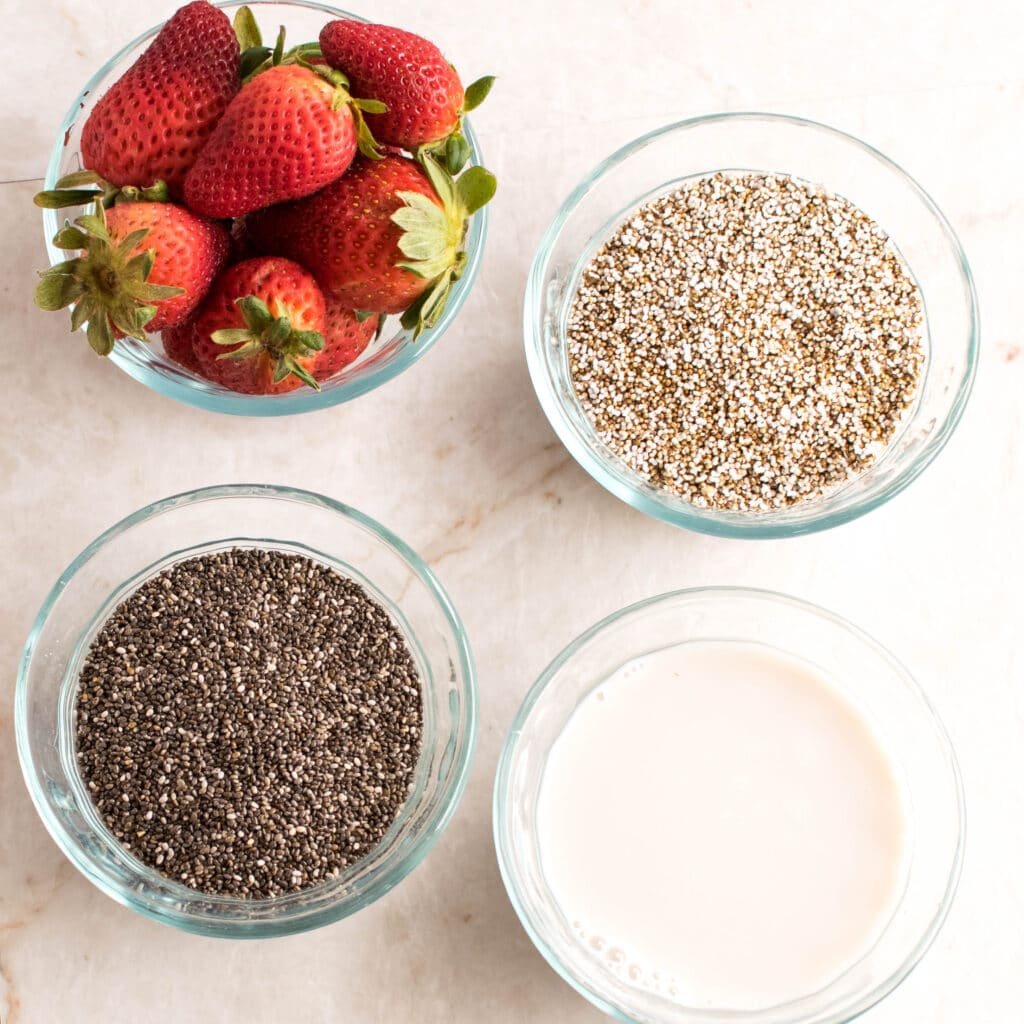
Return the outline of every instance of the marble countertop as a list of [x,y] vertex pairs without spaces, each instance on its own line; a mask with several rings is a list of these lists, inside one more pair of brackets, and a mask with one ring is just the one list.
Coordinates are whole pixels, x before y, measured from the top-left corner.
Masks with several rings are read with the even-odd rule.
[[[501,184],[482,272],[460,319],[439,345],[404,376],[358,401],[301,420],[245,421],[198,412],[145,390],[67,334],[63,318],[36,313],[31,300],[35,270],[45,262],[40,217],[30,203],[64,107],[113,46],[170,13],[171,4],[38,0],[7,7],[5,36],[16,45],[0,69],[0,237],[0,325],[9,394],[1,404],[0,662],[5,668],[0,704],[0,1017],[3,1024],[373,1022],[595,1024],[604,1018],[556,978],[522,932],[502,889],[491,840],[490,792],[501,739],[524,693],[545,663],[582,629],[621,605],[670,589],[705,584],[749,584],[791,592],[847,615],[897,652],[921,680],[948,726],[961,761],[968,804],[967,856],[958,899],[933,949],[904,985],[863,1019],[866,1024],[1000,1024],[1018,1017],[1024,1001],[1024,621],[1021,509],[1024,505],[1024,336],[1019,311],[1024,165],[1024,9],[1016,1],[858,3],[636,0],[445,5],[389,0],[372,13],[437,38],[470,78],[493,71],[500,80],[475,122]],[[427,861],[394,892],[355,918],[307,935],[249,944],[195,938],[146,921],[103,896],[67,863],[36,818],[17,765],[11,710],[16,666],[29,624],[56,576],[97,533],[146,502],[189,488],[236,480],[294,484],[335,496],[379,519],[425,555],[463,615],[479,668],[482,728],[471,780],[456,818]],[[604,492],[565,454],[534,399],[521,348],[521,302],[526,270],[543,229],[567,191],[605,154],[649,128],[691,115],[726,109],[763,109],[810,116],[859,135],[892,157],[923,183],[958,230],[977,277],[983,321],[982,366],[962,427],[928,473],[889,505],[839,530],[791,541],[745,542],[707,538],[652,522]]]

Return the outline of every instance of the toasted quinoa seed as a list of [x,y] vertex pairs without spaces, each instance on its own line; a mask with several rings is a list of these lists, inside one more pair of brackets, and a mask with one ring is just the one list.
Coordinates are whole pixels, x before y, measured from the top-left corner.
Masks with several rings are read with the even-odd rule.
[[604,444],[646,481],[704,509],[744,511],[777,510],[821,495],[869,468],[895,435],[916,394],[924,366],[922,297],[899,253],[878,224],[844,198],[787,175],[722,173],[702,177],[641,206],[613,232],[584,270],[568,317],[567,344],[572,383],[582,408]]

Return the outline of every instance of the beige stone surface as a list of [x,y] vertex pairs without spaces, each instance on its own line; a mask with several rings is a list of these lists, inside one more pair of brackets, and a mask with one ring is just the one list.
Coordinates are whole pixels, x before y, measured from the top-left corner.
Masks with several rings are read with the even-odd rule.
[[[533,949],[507,902],[495,864],[490,825],[491,785],[500,743],[518,703],[539,671],[579,631],[618,606],[669,589],[702,584],[747,584],[789,591],[845,614],[890,646],[918,675],[947,723],[962,762],[969,809],[967,861],[957,903],[934,948],[900,990],[863,1018],[866,1024],[998,1024],[1018,1018],[1024,999],[1024,665],[1021,516],[1024,499],[1024,334],[1019,311],[1024,165],[1024,13],[1017,2],[854,3],[648,0],[427,5],[390,0],[372,14],[435,36],[469,76],[494,71],[500,82],[475,122],[501,185],[482,274],[454,329],[408,374],[352,404],[293,420],[243,421],[195,411],[145,390],[66,334],[63,320],[32,308],[34,269],[45,262],[40,219],[29,199],[40,177],[57,124],[73,94],[118,41],[168,14],[171,5],[110,0],[39,0],[5,7],[6,58],[0,69],[0,326],[5,394],[0,404],[0,675],[0,1020],[5,1024],[376,1022],[594,1024],[604,1018],[560,981]],[[37,819],[17,768],[11,710],[16,667],[31,620],[60,570],[100,531],[146,502],[193,487],[235,480],[302,485],[349,502],[391,527],[433,565],[463,616],[479,666],[482,728],[471,780],[455,821],[427,861],[394,892],[357,917],[311,934],[249,945],[196,938],[147,922],[99,893],[66,862]],[[534,398],[522,356],[521,298],[531,254],[560,200],[600,157],[657,123],[721,109],[771,109],[815,117],[864,137],[902,164],[925,185],[959,231],[978,280],[984,344],[976,391],[961,428],[940,458],[911,489],[878,512],[836,531],[792,541],[749,543],[701,537],[647,520],[600,489],[562,450]]]

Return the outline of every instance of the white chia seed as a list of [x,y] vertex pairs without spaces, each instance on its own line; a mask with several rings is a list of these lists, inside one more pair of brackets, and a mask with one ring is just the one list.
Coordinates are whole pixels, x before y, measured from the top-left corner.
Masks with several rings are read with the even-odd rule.
[[584,270],[568,319],[567,342],[573,388],[601,440],[641,477],[699,507],[743,511],[770,511],[818,496],[869,468],[893,437],[915,396],[924,365],[922,297],[898,252],[878,224],[844,198],[785,175],[715,173],[643,205],[613,233]]

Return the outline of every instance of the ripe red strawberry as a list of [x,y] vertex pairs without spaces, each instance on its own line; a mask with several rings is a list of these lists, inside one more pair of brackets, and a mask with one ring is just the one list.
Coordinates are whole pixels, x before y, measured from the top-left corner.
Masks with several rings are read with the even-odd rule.
[[303,383],[320,388],[312,373],[324,346],[325,300],[312,275],[290,260],[274,257],[257,257],[229,267],[215,282],[195,319],[194,352],[203,376],[234,391],[249,394],[269,394],[290,391]]
[[462,113],[482,103],[494,78],[481,79],[465,91],[457,73],[434,44],[415,34],[388,26],[345,20],[328,22],[320,34],[321,49],[329,64],[345,73],[355,93],[381,100],[387,107],[386,112],[367,116],[367,122],[379,142],[411,151],[449,136],[459,128]]
[[459,277],[466,258],[461,248],[467,218],[491,198],[495,187],[493,175],[479,167],[470,168],[455,181],[430,157],[424,158],[423,166],[405,157],[389,155],[377,161],[357,158],[344,176],[311,197],[260,211],[246,219],[246,235],[256,251],[281,253],[310,269],[326,293],[354,310],[404,314],[403,325],[416,331],[433,325],[443,309],[452,282]]
[[354,361],[367,347],[376,332],[381,317],[374,315],[361,318],[344,304],[333,298],[327,298],[324,335],[325,344],[313,372],[317,380],[323,382]]
[[59,248],[80,251],[79,255],[42,273],[35,300],[42,309],[57,310],[73,303],[72,330],[77,330],[87,319],[89,344],[102,356],[112,351],[115,337],[128,335],[146,341],[146,331],[159,331],[185,320],[203,298],[225,261],[229,243],[224,227],[173,203],[147,202],[120,202],[106,212],[98,201],[94,213],[85,215],[58,231],[54,241]]
[[237,217],[268,205],[309,195],[340,176],[349,166],[360,143],[372,153],[372,140],[367,136],[360,111],[363,101],[353,100],[340,84],[341,75],[326,68],[321,73],[296,64],[279,65],[260,73],[246,84],[231,102],[185,180],[185,196],[190,207],[211,217]]
[[239,89],[239,45],[227,15],[204,0],[197,0],[180,9],[166,24],[145,52],[99,100],[83,127],[81,147],[84,164],[115,185],[148,186],[160,178],[165,181],[174,195],[180,195],[185,176],[232,97]]
[[171,327],[167,328],[162,332],[161,339],[166,356],[180,367],[198,375],[203,373],[194,349],[195,329],[195,321],[192,317]]

